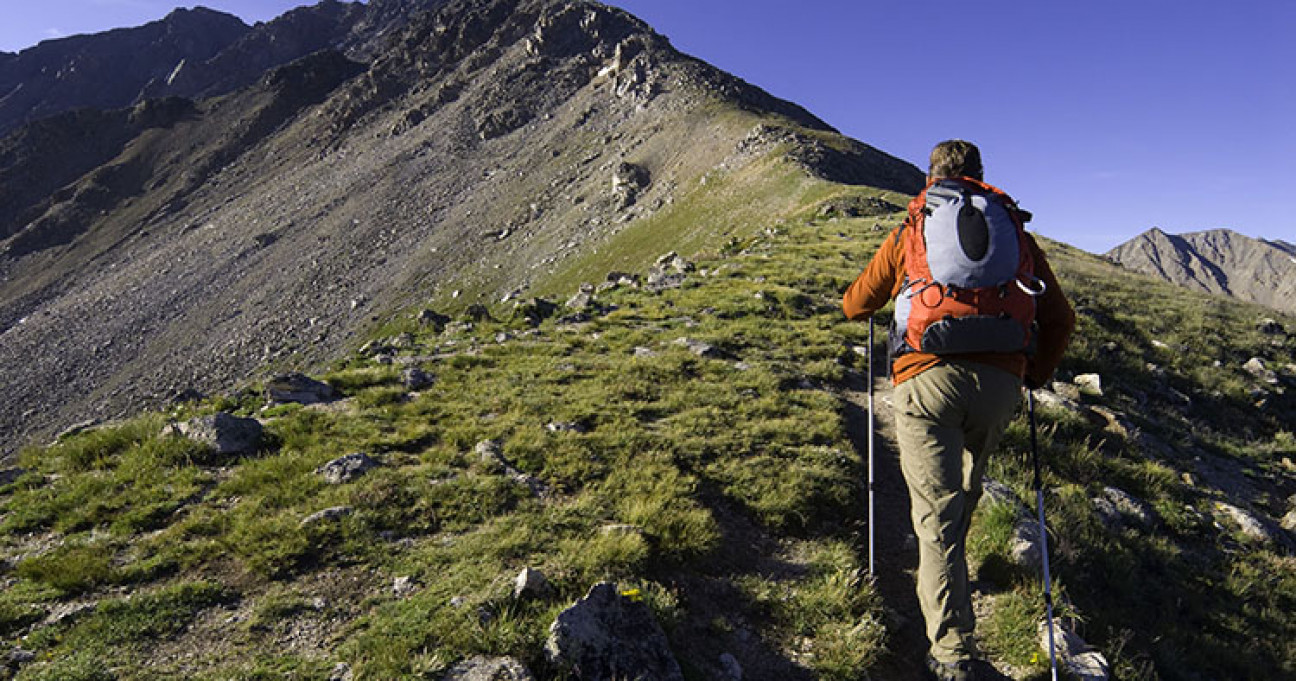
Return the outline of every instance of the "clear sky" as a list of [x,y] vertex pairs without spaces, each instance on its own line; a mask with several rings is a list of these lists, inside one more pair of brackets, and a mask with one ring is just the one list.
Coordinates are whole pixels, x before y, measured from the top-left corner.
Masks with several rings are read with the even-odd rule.
[[[925,168],[928,150],[937,141],[958,136],[982,147],[988,181],[1005,189],[1036,215],[1036,232],[1100,253],[1156,225],[1171,233],[1228,227],[1248,235],[1296,242],[1296,189],[1288,171],[1296,154],[1296,0],[986,0],[976,3],[941,0],[611,0],[651,24],[681,49],[804,107],[844,133]],[[140,24],[166,15],[174,0],[4,0],[0,48],[12,52],[47,38]],[[253,21],[266,20],[301,2],[290,0],[211,0],[204,5]]]

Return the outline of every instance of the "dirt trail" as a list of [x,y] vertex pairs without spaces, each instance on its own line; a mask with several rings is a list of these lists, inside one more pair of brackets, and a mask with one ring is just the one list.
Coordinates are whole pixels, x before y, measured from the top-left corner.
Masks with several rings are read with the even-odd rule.
[[[886,654],[869,676],[872,681],[919,681],[927,678],[923,662],[928,646],[914,586],[914,575],[917,565],[917,552],[912,533],[908,492],[902,476],[894,433],[894,420],[891,402],[892,387],[886,375],[884,362],[878,362],[874,369],[875,432],[874,437],[874,487],[875,498],[874,563],[876,583],[885,607],[889,637]],[[867,460],[869,435],[867,380],[863,373],[853,374],[845,394],[849,435],[859,454]],[[867,562],[867,545],[862,561]]]

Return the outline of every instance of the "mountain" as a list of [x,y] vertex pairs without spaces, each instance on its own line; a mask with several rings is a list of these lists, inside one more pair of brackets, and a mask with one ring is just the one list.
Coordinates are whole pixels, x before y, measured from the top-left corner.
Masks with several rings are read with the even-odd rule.
[[[0,467],[0,678],[435,679],[621,677],[769,680],[922,679],[926,648],[912,578],[916,565],[883,351],[866,325],[842,320],[839,299],[922,185],[921,171],[831,130],[811,114],[685,55],[631,15],[582,0],[372,1],[362,6],[323,2],[251,29],[164,87],[105,108],[72,107],[19,125],[0,142],[0,445],[19,452]],[[1182,289],[1039,237],[1078,316],[1078,330],[1055,381],[1013,420],[991,462],[969,545],[980,644],[1012,679],[1047,678],[1034,469],[1038,456],[1064,665],[1106,660],[1111,679],[1287,678],[1296,676],[1296,437],[1296,318],[1249,303]]]
[[1296,246],[1289,243],[1251,238],[1226,229],[1171,235],[1154,228],[1109,251],[1107,256],[1129,269],[1151,275],[1182,286],[1205,292],[1232,296],[1291,313],[1296,311]]
[[[264,364],[307,368],[357,341],[360,331],[432,296],[477,302],[534,296],[577,277],[602,278],[610,268],[642,267],[653,255],[638,245],[655,241],[693,249],[740,235],[708,204],[729,205],[739,187],[760,197],[739,210],[785,214],[791,167],[827,178],[912,192],[921,186],[920,170],[843,136],[807,112],[679,52],[642,22],[619,10],[583,2],[376,0],[365,5],[323,2],[229,35],[228,45],[204,59],[165,52],[119,89],[121,108],[75,108],[21,125],[0,142],[0,365],[12,398],[0,403],[4,452],[91,416],[105,418],[188,394],[228,388]],[[19,62],[83,49],[106,55],[125,50],[192,14],[175,13],[158,25],[44,43],[17,56]],[[664,217],[690,213],[697,222],[674,234],[652,234]],[[45,102],[66,101],[71,92],[52,80]]]

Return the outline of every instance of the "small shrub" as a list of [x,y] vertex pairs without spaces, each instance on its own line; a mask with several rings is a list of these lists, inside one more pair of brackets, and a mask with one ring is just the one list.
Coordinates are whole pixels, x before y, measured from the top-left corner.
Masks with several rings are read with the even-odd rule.
[[75,594],[93,589],[109,581],[112,573],[111,564],[111,552],[102,547],[75,543],[68,543],[42,555],[26,559],[18,565],[17,572],[19,577],[46,584],[66,594]]

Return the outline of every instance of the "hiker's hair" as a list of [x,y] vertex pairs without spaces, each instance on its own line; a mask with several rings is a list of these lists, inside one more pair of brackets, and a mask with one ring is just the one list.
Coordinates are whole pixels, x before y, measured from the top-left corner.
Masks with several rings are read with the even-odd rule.
[[979,150],[973,143],[963,140],[954,139],[941,142],[935,146],[931,153],[929,174],[929,178],[950,178],[966,176],[979,180],[983,180],[983,168]]

